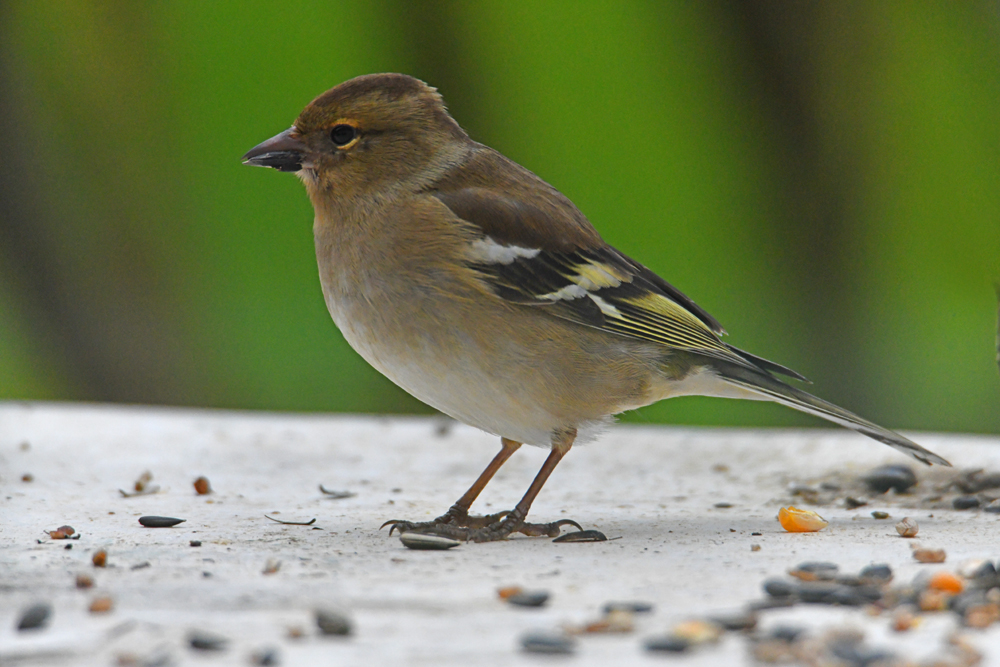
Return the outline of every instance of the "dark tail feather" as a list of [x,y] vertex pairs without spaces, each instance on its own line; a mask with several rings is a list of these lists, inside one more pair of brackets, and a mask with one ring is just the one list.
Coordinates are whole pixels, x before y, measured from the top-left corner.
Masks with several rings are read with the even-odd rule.
[[951,467],[949,462],[899,434],[879,426],[833,404],[784,383],[763,372],[758,372],[732,364],[713,364],[715,371],[721,379],[729,383],[754,392],[764,397],[792,408],[826,419],[879,441],[911,456],[928,465],[937,464]]

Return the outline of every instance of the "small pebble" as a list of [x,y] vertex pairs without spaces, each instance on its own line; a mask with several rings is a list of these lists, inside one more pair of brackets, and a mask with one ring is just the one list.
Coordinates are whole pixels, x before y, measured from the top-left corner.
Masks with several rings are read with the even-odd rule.
[[564,534],[552,540],[553,543],[599,542],[602,542],[608,539],[605,534],[597,530],[586,530],[582,531],[576,531]]
[[106,567],[107,561],[107,553],[105,549],[100,549],[94,553],[92,557],[92,562],[95,567]]
[[890,518],[889,513],[882,511],[874,511],[870,513],[872,517],[879,520],[882,520]]
[[77,574],[75,580],[76,588],[81,589],[88,589],[94,586],[94,579],[90,576],[86,574]]
[[892,489],[899,493],[904,493],[917,483],[916,475],[910,467],[902,464],[894,464],[877,467],[863,476],[862,480],[872,492],[882,494]]
[[653,652],[662,652],[679,653],[687,651],[691,647],[691,642],[684,638],[672,635],[664,635],[666,636],[656,637],[649,639],[645,642],[645,650]]
[[954,509],[959,510],[963,510],[977,508],[979,507],[981,503],[978,497],[974,496],[961,496],[954,499],[952,503]]
[[914,549],[912,553],[914,559],[922,563],[938,563],[945,562],[946,558],[946,552],[942,549],[932,549],[920,548],[918,549]]
[[189,542],[189,546],[194,547],[198,547],[202,546],[202,542],[199,540],[192,540]]
[[193,630],[188,635],[188,642],[190,647],[197,650],[210,651],[222,651],[227,647],[229,640],[224,637],[199,630]]
[[187,520],[183,519],[160,516],[141,516],[138,520],[142,526],[150,528],[162,528],[175,526]]
[[330,610],[324,610],[320,609],[315,611],[315,618],[316,624],[323,635],[334,636],[343,636],[350,635],[352,631],[352,625],[350,620],[343,614]]
[[213,493],[208,479],[204,476],[200,476],[194,481],[193,485],[195,490],[198,495],[207,495]]
[[460,541],[440,536],[420,533],[407,532],[401,534],[399,538],[403,545],[410,549],[417,550],[446,550],[461,545]]
[[901,521],[897,523],[895,527],[899,535],[905,538],[913,538],[919,533],[919,527],[916,521],[908,517],[904,517]]
[[855,509],[864,506],[868,504],[868,500],[864,498],[857,498],[849,496],[845,498],[845,507],[848,509]]
[[575,648],[575,642],[572,637],[562,634],[543,632],[529,632],[521,637],[520,643],[523,651],[531,653],[548,654],[569,654],[573,652]]
[[548,601],[550,594],[546,591],[521,591],[507,597],[506,600],[509,604],[525,607],[541,607]]
[[631,613],[650,613],[655,609],[652,603],[640,601],[624,601],[622,602],[609,602],[604,605],[603,612],[606,614],[616,611],[623,611]]
[[727,502],[719,502],[714,504],[714,507],[717,508],[723,509],[732,508],[734,504]]
[[17,627],[18,631],[33,630],[42,629],[47,624],[52,613],[52,606],[46,603],[36,603],[23,611],[19,619]]

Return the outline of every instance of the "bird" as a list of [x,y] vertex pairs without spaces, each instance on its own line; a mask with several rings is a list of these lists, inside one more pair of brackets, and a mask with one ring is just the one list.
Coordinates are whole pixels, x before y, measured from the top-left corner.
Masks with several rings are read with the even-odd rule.
[[[245,153],[242,163],[295,173],[304,185],[315,212],[313,230],[322,294],[330,314],[349,345],[377,370],[419,400],[457,420],[500,437],[501,449],[476,481],[448,511],[431,521],[389,520],[390,531],[429,533],[477,542],[501,540],[516,534],[555,537],[568,525],[583,530],[577,521],[526,522],[530,506],[557,465],[576,443],[592,440],[617,414],[675,396],[698,395],[772,401],[826,419],[888,445],[924,463],[950,466],[949,462],[912,441],[789,384],[807,380],[797,372],[725,343],[720,322],[652,270],[608,244],[569,198],[524,167],[471,138],[451,116],[438,90],[405,73],[359,75],[316,97],[287,129]],[[471,506],[496,472],[524,444],[550,448],[548,456],[523,497],[512,510],[482,516],[470,514]]]

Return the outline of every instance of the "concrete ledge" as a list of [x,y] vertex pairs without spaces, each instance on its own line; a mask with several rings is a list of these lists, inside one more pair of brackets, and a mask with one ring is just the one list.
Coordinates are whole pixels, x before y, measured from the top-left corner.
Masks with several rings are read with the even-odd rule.
[[[654,613],[637,616],[634,634],[580,637],[572,663],[584,665],[649,664],[658,658],[643,650],[642,640],[692,617],[738,607],[761,596],[761,582],[804,560],[834,561],[850,572],[876,561],[889,563],[903,582],[926,568],[954,568],[964,559],[997,557],[998,514],[920,509],[916,496],[882,497],[852,511],[839,504],[818,509],[831,525],[819,534],[786,534],[774,519],[778,507],[789,502],[788,483],[814,481],[836,473],[854,477],[881,463],[912,463],[891,449],[845,430],[766,431],[616,426],[596,443],[573,448],[531,510],[536,521],[570,517],[615,539],[604,543],[554,544],[547,538],[517,538],[495,544],[466,544],[446,552],[409,551],[378,527],[387,519],[427,520],[443,512],[460,496],[498,449],[498,439],[442,419],[296,415],[97,405],[0,403],[0,663],[110,665],[129,655],[151,664],[161,655],[183,664],[246,665],[253,652],[272,647],[284,665],[535,665],[540,658],[520,651],[521,633],[594,621],[608,600],[642,600],[654,603]],[[872,618],[857,609],[802,606],[764,614],[762,623],[863,628],[871,641],[917,660],[933,655],[957,624],[951,615],[939,613],[908,634],[892,634],[885,616]],[[509,508],[518,500],[547,453],[541,449],[521,448],[488,488],[474,509],[483,513]],[[1000,438],[938,434],[908,434],[961,468],[1000,469]],[[943,566],[918,565],[890,521],[874,521],[869,511],[884,508],[897,518],[907,514],[919,520],[921,544],[948,549]],[[749,665],[745,640],[728,634],[720,644],[675,659],[685,665]],[[347,638],[319,637],[311,616],[315,607],[340,609],[352,618],[355,631]],[[509,584],[548,590],[552,599],[542,609],[517,609],[497,599],[496,589]],[[55,610],[48,628],[30,633],[14,630],[21,609],[35,601],[49,602]],[[185,639],[194,628],[229,638],[225,652],[194,652]],[[128,499],[118,493],[148,469],[160,492]],[[1000,630],[996,626],[971,636],[974,643],[1000,661]],[[172,529],[147,529],[136,521],[143,514],[187,519]],[[112,597],[115,608],[108,614],[88,614],[88,604],[100,594]],[[82,535],[79,540],[55,541],[45,532],[68,523]],[[318,484],[357,494],[337,501],[320,494]],[[191,484],[203,474],[216,492],[198,497]],[[95,588],[80,591],[73,583],[78,572],[94,577]],[[91,556],[106,547],[109,567],[93,568]],[[263,515],[294,521],[317,520],[313,526],[280,525]],[[281,561],[277,573],[262,574],[268,561]],[[923,481],[943,473],[918,469]],[[289,628],[301,628],[304,638],[289,638]]]

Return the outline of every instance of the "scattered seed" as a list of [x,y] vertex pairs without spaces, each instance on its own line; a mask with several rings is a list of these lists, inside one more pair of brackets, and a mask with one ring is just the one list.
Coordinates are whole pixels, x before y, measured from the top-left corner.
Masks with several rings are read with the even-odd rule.
[[100,549],[94,553],[92,557],[92,562],[95,567],[106,567],[107,561],[107,553],[105,549]]
[[322,609],[315,610],[315,621],[317,626],[323,635],[332,636],[343,636],[350,635],[352,631],[352,623],[345,615],[335,611]]
[[47,624],[52,613],[52,607],[47,603],[36,603],[23,611],[19,619],[17,627],[18,631],[33,630],[42,629]]
[[520,643],[523,651],[530,653],[549,654],[571,654],[575,649],[575,642],[572,637],[566,635],[547,632],[529,632],[521,637]]
[[316,518],[311,519],[310,521],[304,522],[287,521],[278,519],[265,514],[264,516],[268,519],[280,524],[285,525],[312,526],[316,522]]
[[983,509],[984,512],[993,513],[1000,513],[1000,499],[995,499],[985,506]]
[[974,496],[961,496],[954,499],[952,503],[954,509],[959,510],[963,510],[977,508],[979,507],[981,503],[978,497]]
[[653,652],[660,652],[679,653],[687,651],[691,647],[691,642],[684,638],[672,635],[664,635],[666,636],[656,637],[649,639],[645,642],[645,650]]
[[848,509],[855,509],[864,506],[868,504],[868,500],[864,498],[857,498],[849,496],[845,498],[845,507]]
[[230,641],[228,639],[219,635],[212,634],[199,630],[193,630],[188,635],[188,642],[191,648],[198,650],[209,651],[224,651]]
[[552,543],[598,542],[608,541],[608,539],[605,534],[597,530],[582,530],[564,534],[552,540]]
[[208,479],[204,476],[200,476],[192,483],[197,494],[198,495],[207,495],[212,493],[211,485]]
[[30,473],[26,473],[22,475],[21,480],[22,482],[29,483],[34,481],[34,476]]
[[732,508],[734,504],[727,502],[719,502],[714,504],[714,507],[717,508],[723,509]]
[[963,617],[963,621],[966,626],[979,629],[986,628],[1000,620],[1000,607],[996,604],[984,604],[971,607],[966,611]]
[[143,495],[153,494],[159,491],[159,486],[149,484],[153,477],[152,472],[144,471],[133,485],[134,492],[127,492],[121,489],[119,491],[123,497],[131,497]]
[[723,613],[710,616],[709,620],[728,631],[749,631],[756,627],[758,620],[757,614],[750,611],[739,610],[727,613]]
[[583,633],[592,634],[620,634],[631,633],[634,629],[633,613],[621,610],[616,610],[605,614],[603,618],[585,625],[581,630]]
[[263,667],[268,667],[275,666],[280,664],[279,653],[278,648],[268,647],[253,652],[249,659],[251,664]]
[[686,639],[691,645],[697,645],[717,642],[721,636],[723,630],[721,626],[713,622],[706,620],[698,619],[684,622],[674,627],[671,632],[672,635]]
[[893,577],[893,573],[890,567],[886,564],[874,564],[864,567],[859,574],[859,578],[866,583],[878,585],[891,583]]
[[797,591],[797,585],[782,579],[773,578],[765,580],[763,587],[766,593],[770,596],[776,598],[792,597]]
[[419,550],[446,550],[461,545],[460,541],[445,537],[421,533],[407,532],[401,534],[399,538],[403,545],[410,549]]
[[870,513],[872,517],[878,520],[882,520],[890,518],[889,513],[882,511],[874,511]]
[[89,575],[80,573],[82,574],[76,574],[75,581],[76,588],[81,589],[88,589],[94,586],[94,579]]
[[640,601],[625,601],[619,602],[615,601],[606,603],[603,608],[605,615],[615,611],[625,611],[631,613],[651,613],[655,607],[652,603]]
[[507,602],[513,605],[525,607],[541,607],[548,601],[550,594],[546,591],[521,591],[511,595],[506,598]]
[[199,540],[191,540],[188,544],[192,547],[201,547],[203,543]]
[[523,588],[519,586],[509,586],[498,589],[497,594],[500,599],[505,600],[512,596],[523,592]]
[[809,561],[798,564],[794,569],[789,571],[789,575],[804,581],[828,581],[834,579],[839,569],[837,564],[829,562]]
[[143,561],[143,562],[130,566],[130,570],[139,570],[148,568],[152,567],[149,561]]
[[939,611],[944,611],[948,609],[950,599],[954,596],[943,591],[933,590],[926,590],[920,593],[918,600],[918,606],[921,611],[926,611],[930,612]]
[[187,520],[178,518],[159,516],[141,516],[138,520],[141,525],[148,528],[163,528],[175,526]]
[[892,464],[878,467],[872,470],[861,478],[872,492],[882,494],[892,489],[899,493],[904,493],[917,483],[916,475],[909,466],[901,464]]
[[922,563],[940,563],[946,561],[946,552],[942,549],[933,549],[919,548],[913,550],[912,554],[914,559]]
[[113,607],[113,602],[110,597],[102,596],[93,599],[88,608],[90,613],[98,614],[101,613],[106,613],[111,611]]
[[281,561],[273,558],[266,561],[265,567],[262,571],[262,574],[269,575],[277,573],[280,569],[281,565]]
[[917,621],[917,617],[913,614],[911,610],[904,608],[899,608],[893,614],[892,621],[890,627],[896,632],[906,632],[913,628]]
[[928,582],[928,588],[954,594],[958,594],[963,591],[964,585],[961,579],[952,573],[946,571],[942,571],[934,574]]
[[918,533],[919,527],[916,521],[908,517],[904,517],[901,521],[897,523],[895,527],[900,536],[907,538],[914,538]]
[[810,510],[802,510],[791,506],[786,508],[779,508],[778,521],[785,530],[789,532],[816,532],[826,527],[829,523],[817,513]]
[[758,552],[761,550],[761,546],[758,544],[751,544],[750,547],[751,552]]
[[356,495],[356,493],[348,491],[342,491],[332,490],[326,489],[321,483],[318,488],[323,494],[327,496],[331,499],[340,499],[352,497]]

